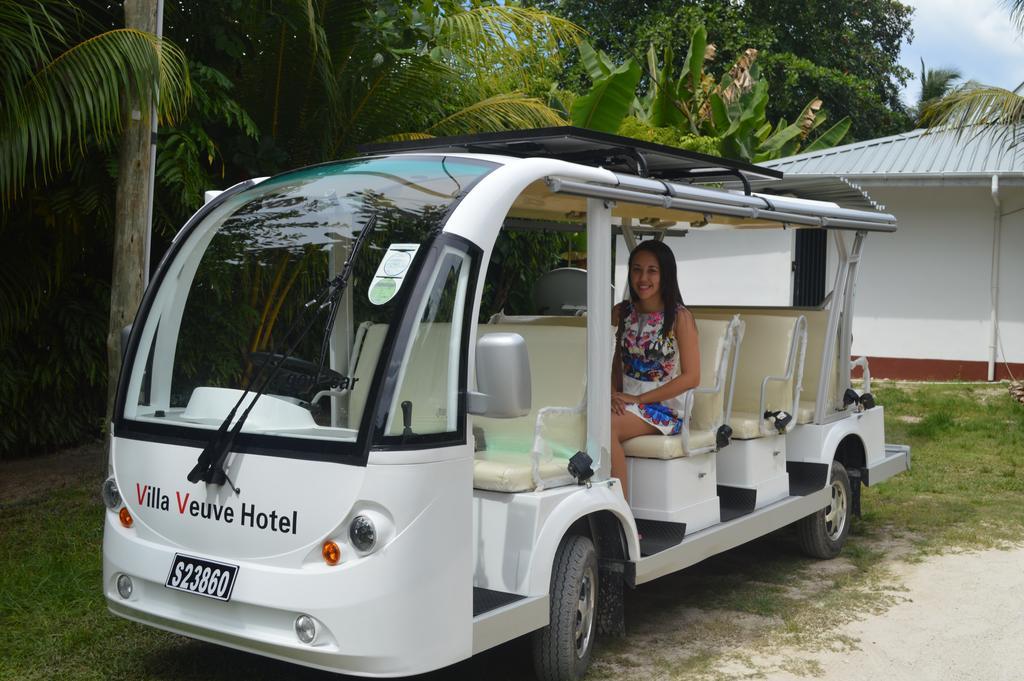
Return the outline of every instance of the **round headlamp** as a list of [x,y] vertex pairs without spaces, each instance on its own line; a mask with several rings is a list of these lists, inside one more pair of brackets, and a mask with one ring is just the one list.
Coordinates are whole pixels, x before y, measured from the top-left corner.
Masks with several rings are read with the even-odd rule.
[[305,615],[301,615],[295,619],[294,627],[297,637],[303,644],[311,644],[315,641],[317,634],[317,630],[316,621],[311,616]]
[[377,536],[376,528],[371,519],[364,515],[360,515],[355,517],[350,525],[349,534],[351,542],[356,549],[362,552],[368,552],[372,550],[376,544]]
[[117,577],[116,585],[118,593],[123,599],[129,599],[133,592],[133,582],[130,576],[122,574]]
[[120,506],[122,501],[120,493],[115,480],[113,477],[109,477],[101,484],[101,496],[105,505],[108,509],[113,510]]

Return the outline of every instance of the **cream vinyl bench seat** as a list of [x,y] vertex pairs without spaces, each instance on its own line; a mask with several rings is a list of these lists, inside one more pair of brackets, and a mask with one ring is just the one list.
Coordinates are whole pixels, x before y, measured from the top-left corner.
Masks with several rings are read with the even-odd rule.
[[[694,307],[692,311],[696,317],[721,318],[738,314],[746,320],[766,315],[794,319],[802,316],[806,318],[807,338],[807,347],[804,361],[799,401],[795,414],[796,424],[807,424],[813,422],[827,334],[829,312],[827,308],[814,309],[806,308],[728,308]],[[825,397],[826,403],[826,412],[831,411],[836,405],[831,404],[837,378],[837,365],[838,353],[834,353],[830,366],[826,368],[828,379]]]
[[[777,432],[770,420],[764,417],[765,412],[784,412],[795,416],[799,411],[803,368],[807,345],[807,321],[804,315],[751,314],[744,312],[741,316],[744,324],[742,349],[737,360],[732,399],[732,411],[728,422],[733,431],[732,438],[740,440],[753,439],[773,434]],[[729,313],[700,310],[694,313],[701,319],[711,320],[727,318]],[[791,429],[796,422],[792,419],[785,430]]]
[[627,457],[666,459],[672,459],[717,450],[717,438],[719,427],[729,422],[732,395],[731,382],[743,335],[743,323],[737,314],[729,319],[696,319],[701,365],[701,385],[694,390],[692,411],[689,416],[687,430],[675,436],[648,435],[630,439],[623,444]]
[[717,491],[717,452],[721,443],[717,439],[719,428],[728,421],[731,399],[731,380],[742,337],[743,323],[737,315],[729,319],[696,320],[700,353],[701,385],[695,389],[687,428],[677,436],[647,435],[630,439],[623,443],[629,472],[629,496],[634,516],[638,519],[683,523],[688,534],[720,523],[720,506]]
[[[510,323],[499,325],[481,325],[479,332],[481,336],[490,331],[519,333],[526,342],[530,360],[533,408],[527,416],[510,420],[473,416],[473,433],[476,452],[474,458],[474,488],[501,492],[521,492],[572,483],[567,468],[568,457],[585,447],[586,429],[585,422],[586,328],[578,323],[567,326]],[[366,322],[357,327],[350,364],[350,374],[358,379],[353,390],[346,395],[350,423],[358,423],[364,410],[370,381],[386,337],[388,325]],[[429,396],[405,395],[415,404],[431,404]],[[422,410],[413,410],[414,431],[420,419],[433,417]],[[415,392],[430,391],[431,385],[412,386]]]
[[[731,386],[729,382],[733,374],[743,332],[743,322],[735,315],[727,320],[696,320],[700,347],[702,385],[694,391],[693,404],[687,431],[676,436],[653,435],[637,437],[627,441],[624,446],[627,456],[643,458],[672,459],[714,450],[719,427],[728,422],[731,405]],[[500,330],[518,332],[511,325],[530,327],[540,326],[585,329],[587,319],[582,316],[511,316],[498,314],[491,317],[490,324],[502,325]],[[532,367],[534,358],[530,342],[526,339]],[[534,382],[534,402],[536,403],[537,388]],[[531,369],[531,378],[536,373]]]
[[495,317],[492,321],[499,322],[478,326],[478,338],[490,332],[517,333],[525,340],[529,357],[531,380],[531,410],[525,417],[505,419],[472,416],[475,444],[474,467],[474,488],[502,492],[525,492],[574,483],[567,469],[568,460],[575,452],[586,449],[586,418],[585,409],[587,345],[584,317],[569,323],[545,321],[572,319],[564,317],[540,318]]

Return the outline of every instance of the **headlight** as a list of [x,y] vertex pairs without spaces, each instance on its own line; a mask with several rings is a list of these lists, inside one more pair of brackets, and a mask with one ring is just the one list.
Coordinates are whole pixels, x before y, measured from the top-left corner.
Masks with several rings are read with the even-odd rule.
[[374,523],[366,516],[360,515],[355,517],[350,525],[349,535],[353,545],[357,549],[362,552],[369,552],[374,548],[377,537],[377,532]]
[[101,484],[101,496],[105,505],[108,509],[113,510],[120,506],[122,502],[118,487],[113,477],[109,477]]
[[294,625],[296,634],[301,643],[307,644],[311,644],[315,641],[317,633],[316,621],[311,617],[307,615],[300,615],[295,621]]
[[128,575],[122,574],[118,576],[116,583],[117,590],[120,596],[124,599],[129,599],[133,592],[133,583],[131,578]]

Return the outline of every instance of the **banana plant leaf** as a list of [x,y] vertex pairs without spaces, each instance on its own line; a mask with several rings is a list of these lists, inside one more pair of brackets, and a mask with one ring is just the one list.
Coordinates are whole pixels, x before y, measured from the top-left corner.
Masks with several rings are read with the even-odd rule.
[[684,64],[685,73],[689,75],[689,82],[686,89],[695,97],[701,90],[704,58],[707,45],[707,31],[701,24],[693,32]]
[[844,117],[820,136],[812,143],[805,148],[803,152],[808,152],[817,151],[835,146],[841,142],[848,132],[851,126],[852,120],[848,117]]
[[582,41],[579,45],[581,60],[591,80],[595,82],[611,74],[614,67],[607,56],[594,50],[589,43]]
[[674,54],[671,47],[664,47],[662,67],[658,67],[656,52],[652,44],[647,54],[649,72],[654,81],[650,93],[649,106],[647,110],[647,119],[650,125],[656,127],[683,126],[687,123],[687,119],[677,105],[677,93],[675,80],[672,73]]
[[635,99],[635,91],[641,76],[641,67],[633,58],[613,70],[608,76],[595,81],[590,90],[584,95],[576,99],[571,108],[570,116],[572,124],[576,126],[609,133],[617,132],[623,120],[628,114]]

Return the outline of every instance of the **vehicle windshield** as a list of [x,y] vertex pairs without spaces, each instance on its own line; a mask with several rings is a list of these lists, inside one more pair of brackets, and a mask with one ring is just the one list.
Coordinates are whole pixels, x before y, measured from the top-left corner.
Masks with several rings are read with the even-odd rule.
[[[268,377],[272,377],[245,422],[243,432],[356,441],[389,322],[398,319],[404,292],[413,287],[419,255],[440,228],[449,210],[474,182],[496,167],[487,162],[439,156],[408,156],[365,159],[309,168],[273,178],[229,198],[187,235],[158,285],[140,336],[123,408],[125,420],[210,429],[217,428],[240,399],[239,416]],[[335,305],[322,303],[330,281],[335,282],[351,259],[349,282]],[[354,256],[351,251],[362,231],[370,229]]]

